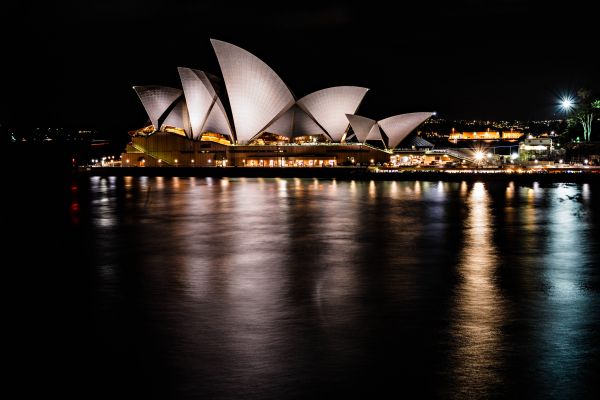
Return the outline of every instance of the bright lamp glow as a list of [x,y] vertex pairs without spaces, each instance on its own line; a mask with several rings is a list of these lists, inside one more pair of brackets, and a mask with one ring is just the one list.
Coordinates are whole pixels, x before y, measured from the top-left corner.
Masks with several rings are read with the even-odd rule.
[[477,161],[481,161],[484,157],[484,153],[481,151],[476,151],[474,155],[474,157]]
[[574,106],[574,102],[572,98],[568,97],[564,97],[566,98],[562,98],[560,102],[560,106],[566,111],[570,110]]

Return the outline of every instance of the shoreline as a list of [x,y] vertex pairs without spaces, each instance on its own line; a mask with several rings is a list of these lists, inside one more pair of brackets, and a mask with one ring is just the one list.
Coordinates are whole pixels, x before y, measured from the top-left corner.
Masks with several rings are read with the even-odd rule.
[[153,176],[176,177],[211,177],[220,178],[224,177],[271,178],[311,178],[322,179],[396,181],[508,181],[529,182],[569,183],[587,183],[600,182],[600,169],[569,169],[563,171],[556,169],[539,172],[523,172],[519,173],[508,170],[488,169],[469,170],[453,169],[440,170],[428,169],[418,170],[414,169],[396,170],[391,170],[363,167],[336,167],[330,168],[298,167],[149,167],[81,167],[78,171],[79,175],[104,177],[113,176]]

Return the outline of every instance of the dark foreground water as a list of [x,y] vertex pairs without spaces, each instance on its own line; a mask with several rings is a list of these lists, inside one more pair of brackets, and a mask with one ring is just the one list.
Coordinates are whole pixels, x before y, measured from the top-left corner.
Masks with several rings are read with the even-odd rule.
[[600,186],[568,184],[520,186],[500,183],[366,182],[287,179],[92,178],[59,186],[31,180],[21,184],[22,198],[4,215],[12,225],[11,249],[18,259],[5,265],[8,303],[15,321],[5,328],[15,336],[8,344],[17,354],[9,365],[20,376],[19,387],[23,397],[35,392],[73,398],[143,398],[266,399],[355,397],[370,398],[430,397],[447,398],[598,398],[600,370],[600,206]]

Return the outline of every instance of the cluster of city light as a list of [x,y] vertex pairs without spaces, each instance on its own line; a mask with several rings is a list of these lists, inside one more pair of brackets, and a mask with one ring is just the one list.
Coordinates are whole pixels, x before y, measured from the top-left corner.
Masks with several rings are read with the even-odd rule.
[[110,163],[114,162],[115,158],[115,156],[105,156],[98,159],[92,159],[89,161],[93,164],[101,163],[102,164],[110,162]]

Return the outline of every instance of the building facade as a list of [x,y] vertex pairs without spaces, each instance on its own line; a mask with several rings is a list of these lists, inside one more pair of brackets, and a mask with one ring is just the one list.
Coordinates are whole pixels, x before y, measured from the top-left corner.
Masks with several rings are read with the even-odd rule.
[[536,161],[545,161],[552,160],[554,156],[554,146],[552,138],[546,137],[541,137],[539,138],[528,138],[523,140],[519,145],[519,158],[521,162]]
[[159,132],[149,136],[135,136],[127,146],[126,150],[121,157],[122,166],[153,167],[166,166],[205,167],[215,166],[224,167],[228,166],[243,167],[326,167],[358,165],[382,165],[390,162],[391,152],[360,143],[326,143],[314,144],[310,143],[298,144],[283,143],[279,144],[235,145],[222,142],[214,138],[195,141],[166,132]]

